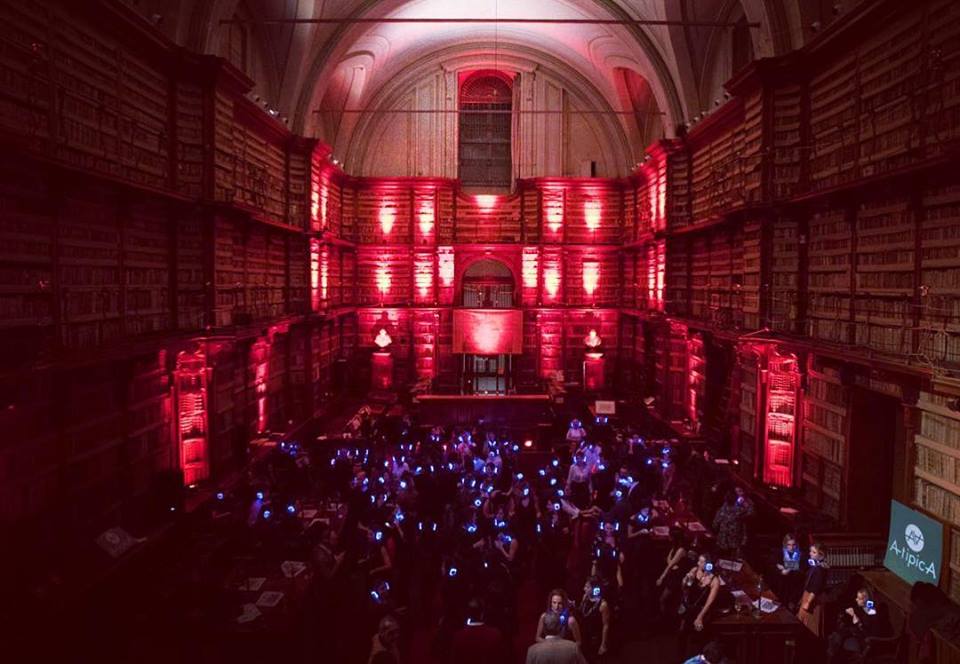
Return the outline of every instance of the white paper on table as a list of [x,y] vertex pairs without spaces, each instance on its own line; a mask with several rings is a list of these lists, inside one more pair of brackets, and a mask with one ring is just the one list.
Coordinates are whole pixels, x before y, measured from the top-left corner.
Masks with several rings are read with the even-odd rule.
[[287,578],[292,578],[303,572],[306,568],[306,564],[299,561],[288,561],[283,562],[281,565],[281,570]]
[[763,613],[772,613],[778,610],[780,606],[778,603],[766,598],[762,598],[760,604],[760,608]]
[[718,560],[718,566],[722,569],[728,570],[736,573],[741,571],[743,564],[741,561],[734,561],[723,559]]
[[241,586],[241,590],[252,591],[259,591],[266,581],[266,577],[250,577]]
[[705,532],[706,528],[698,521],[693,521],[695,522],[690,522],[686,524],[688,529],[693,532]]
[[271,608],[277,606],[284,596],[284,592],[274,591],[267,591],[262,593],[256,602],[256,606]]
[[653,528],[653,531],[656,536],[663,537],[669,536],[670,529],[666,526],[657,526]]
[[742,590],[731,590],[731,595],[736,599],[747,596],[746,592]]
[[243,605],[243,611],[236,621],[241,624],[247,623],[253,621],[262,614],[255,604],[249,603]]

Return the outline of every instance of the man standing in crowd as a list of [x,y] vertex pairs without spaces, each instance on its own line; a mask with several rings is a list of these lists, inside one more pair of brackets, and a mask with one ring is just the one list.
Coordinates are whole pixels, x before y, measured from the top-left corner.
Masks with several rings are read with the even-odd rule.
[[586,664],[586,661],[575,642],[560,638],[561,627],[561,615],[551,612],[545,615],[543,621],[543,633],[546,639],[529,647],[525,664]]

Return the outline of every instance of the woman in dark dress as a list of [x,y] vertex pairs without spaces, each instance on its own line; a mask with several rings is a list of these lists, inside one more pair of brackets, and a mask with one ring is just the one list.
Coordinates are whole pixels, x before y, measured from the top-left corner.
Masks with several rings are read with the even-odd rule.
[[824,636],[823,615],[823,594],[826,588],[827,579],[826,551],[821,543],[815,543],[809,548],[808,568],[798,614],[799,620],[817,637]]
[[582,638],[582,651],[587,660],[592,663],[604,661],[607,655],[612,649],[613,602],[610,596],[613,592],[611,586],[598,576],[591,576],[584,586],[584,593],[579,608],[579,621]]
[[681,602],[678,611],[681,620],[679,638],[679,647],[681,656],[689,656],[688,648],[692,645],[695,649],[702,645],[700,636],[708,624],[713,610],[717,605],[721,586],[719,577],[715,572],[713,558],[706,554],[701,554],[698,559],[698,564],[685,575],[681,585]]
[[671,547],[666,557],[666,565],[656,581],[656,586],[660,590],[659,599],[659,607],[662,616],[676,615],[676,606],[680,595],[681,583],[689,568],[690,564],[687,554],[687,546],[684,532],[681,528],[673,527],[670,532]]

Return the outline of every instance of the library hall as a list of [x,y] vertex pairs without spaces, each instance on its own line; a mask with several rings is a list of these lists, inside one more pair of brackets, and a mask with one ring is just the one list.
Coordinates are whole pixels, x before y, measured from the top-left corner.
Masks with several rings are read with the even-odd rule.
[[0,661],[26,664],[960,664],[960,1],[950,0],[0,0],[0,525]]

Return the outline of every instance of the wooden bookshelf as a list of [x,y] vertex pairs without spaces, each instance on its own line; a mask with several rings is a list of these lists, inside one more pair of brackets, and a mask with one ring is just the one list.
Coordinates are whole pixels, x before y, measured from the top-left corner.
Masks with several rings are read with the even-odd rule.
[[923,193],[922,204],[922,220],[920,224],[920,280],[921,284],[919,346],[919,352],[933,361],[954,366],[960,364],[960,184],[943,186],[928,186]]
[[742,231],[742,265],[741,308],[743,320],[743,327],[748,330],[759,329],[761,325],[760,315],[761,279],[762,221],[758,219],[745,220]]
[[738,453],[741,468],[753,475],[756,461],[756,451],[758,443],[759,384],[759,355],[748,347],[741,349],[738,355],[740,382],[740,407]]
[[845,344],[850,342],[851,275],[853,254],[851,228],[845,209],[830,209],[813,215],[809,222],[809,234],[807,335],[817,339]]
[[912,337],[915,266],[915,220],[906,198],[876,199],[860,205],[856,219],[856,267],[854,311],[856,344],[890,354],[907,355],[912,352]]

